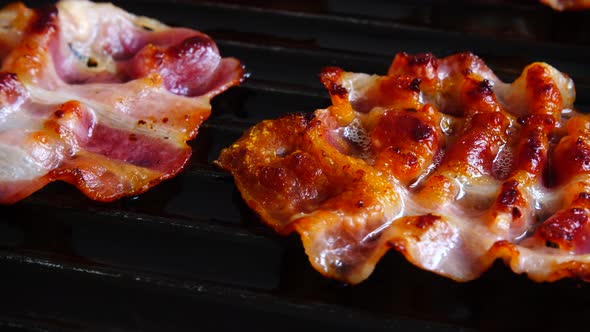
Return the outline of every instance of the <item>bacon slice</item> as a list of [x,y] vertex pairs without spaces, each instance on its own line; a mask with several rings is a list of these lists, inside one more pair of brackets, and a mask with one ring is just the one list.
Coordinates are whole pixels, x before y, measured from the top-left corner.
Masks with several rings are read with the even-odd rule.
[[541,4],[542,3],[549,6],[558,11],[575,10],[581,10],[590,8],[590,0],[541,0]]
[[248,130],[237,142],[223,150],[216,163],[231,172],[246,203],[280,234],[299,233],[312,265],[325,276],[354,284],[366,279],[385,252],[393,248],[419,267],[459,281],[473,280],[481,275],[497,259],[504,260],[515,273],[525,273],[535,281],[551,281],[566,277],[590,278],[590,116],[579,114],[572,110],[576,90],[571,79],[546,63],[533,63],[526,67],[519,78],[510,84],[501,82],[481,59],[470,53],[463,53],[439,59],[431,54],[410,55],[403,53],[396,56],[386,76],[351,73],[330,66],[322,72],[321,78],[332,98],[333,105],[306,115],[292,115],[262,122]]
[[23,199],[51,181],[60,180],[72,183],[93,200],[107,201],[141,193],[165,179],[172,177],[182,169],[191,155],[191,148],[185,143],[196,136],[199,126],[210,114],[210,99],[243,80],[244,70],[238,59],[221,58],[214,42],[207,36],[195,30],[168,27],[154,20],[130,14],[110,4],[100,4],[87,1],[63,0],[56,5],[32,10],[19,3],[7,6],[0,13],[0,54],[2,62],[0,79],[0,203],[7,204]]

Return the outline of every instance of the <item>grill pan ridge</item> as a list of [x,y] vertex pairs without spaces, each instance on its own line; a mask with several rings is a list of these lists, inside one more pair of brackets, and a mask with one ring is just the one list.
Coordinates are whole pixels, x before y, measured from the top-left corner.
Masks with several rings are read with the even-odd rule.
[[[368,280],[354,287],[326,279],[310,267],[298,237],[281,238],[262,225],[242,201],[230,175],[212,166],[221,149],[236,140],[247,128],[260,121],[295,112],[309,112],[329,105],[329,97],[317,78],[322,66],[339,66],[348,71],[384,74],[396,52],[432,52],[439,57],[467,50],[479,55],[503,81],[513,81],[528,62],[545,61],[573,77],[577,92],[577,108],[590,112],[590,11],[558,13],[534,1],[328,0],[283,1],[227,0],[213,2],[182,0],[112,1],[130,12],[156,18],[172,26],[185,26],[207,32],[219,46],[222,55],[237,57],[245,64],[250,75],[246,82],[213,99],[212,115],[191,143],[194,153],[186,170],[139,196],[108,203],[92,202],[70,185],[55,182],[17,204],[0,207],[0,289],[0,328],[12,331],[230,331],[241,329],[299,331],[310,328],[349,331],[432,331],[563,330],[578,326],[590,311],[590,284],[575,280],[538,284],[513,273],[500,262],[478,280],[460,284],[414,267],[395,251],[386,254]],[[29,6],[45,5],[49,1],[24,1]]]

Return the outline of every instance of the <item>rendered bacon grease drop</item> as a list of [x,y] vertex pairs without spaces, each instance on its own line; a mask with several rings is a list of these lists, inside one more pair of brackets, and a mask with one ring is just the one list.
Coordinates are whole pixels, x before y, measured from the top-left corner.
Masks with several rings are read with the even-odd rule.
[[402,52],[396,56],[386,76],[351,73],[330,66],[322,72],[321,79],[331,95],[333,105],[306,115],[290,115],[262,122],[250,129],[234,144],[222,151],[216,163],[231,172],[246,203],[259,214],[262,220],[281,234],[299,233],[312,265],[325,276],[354,284],[367,278],[385,252],[392,248],[400,252],[414,265],[458,281],[477,279],[496,259],[502,259],[515,273],[525,273],[535,281],[553,281],[567,276],[590,280],[590,117],[571,110],[576,95],[572,79],[545,63],[531,63],[511,85],[501,82],[480,58],[466,52],[439,59],[430,54],[411,56]]
[[171,28],[149,18],[135,16],[110,4],[99,4],[86,1],[64,0],[56,5],[33,10],[20,3],[9,5],[0,11],[0,128],[0,204],[12,203],[26,197],[51,181],[62,180],[75,185],[91,199],[109,201],[125,196],[142,193],[161,181],[177,174],[185,165],[192,153],[186,142],[194,138],[200,125],[210,114],[210,99],[242,80],[245,71],[239,61],[232,58],[221,58],[214,42],[205,34],[185,28]]

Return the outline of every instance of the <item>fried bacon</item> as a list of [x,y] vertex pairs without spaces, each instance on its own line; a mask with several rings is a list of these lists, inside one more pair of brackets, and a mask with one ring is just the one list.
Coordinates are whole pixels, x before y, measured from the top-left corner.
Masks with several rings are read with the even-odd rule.
[[64,0],[55,5],[32,10],[19,3],[9,5],[0,11],[0,138],[0,203],[12,203],[28,196],[51,181],[60,180],[73,184],[93,200],[107,201],[144,192],[161,181],[175,175],[183,168],[191,154],[187,141],[194,138],[200,125],[210,114],[210,99],[242,80],[244,73],[242,65],[234,58],[221,58],[214,42],[206,35],[194,30],[168,27],[152,19],[135,16],[110,4],[99,4],[86,1]]
[[575,10],[581,10],[590,8],[590,0],[541,0],[541,4],[542,3],[549,6],[558,11]]
[[320,76],[332,98],[333,106],[303,115],[290,115],[274,120],[264,121],[248,130],[237,142],[222,151],[216,164],[232,173],[245,202],[280,234],[299,233],[312,265],[325,276],[353,284],[359,283],[368,277],[384,253],[393,248],[419,267],[459,281],[477,279],[495,260],[502,259],[515,273],[525,273],[535,281],[551,281],[566,277],[590,278],[590,116],[572,111],[575,94],[573,80],[546,63],[532,63],[524,69],[520,77],[510,84],[501,82],[481,59],[468,52],[439,59],[431,54],[410,55],[403,53],[396,56],[386,76],[346,72],[338,68],[326,68]]

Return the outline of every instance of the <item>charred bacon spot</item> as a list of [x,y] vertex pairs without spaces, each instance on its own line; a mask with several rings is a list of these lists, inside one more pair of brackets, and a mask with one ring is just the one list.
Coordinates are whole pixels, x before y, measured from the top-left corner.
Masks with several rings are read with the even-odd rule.
[[343,86],[338,83],[341,79],[341,75],[343,74],[343,70],[337,67],[325,67],[320,74],[320,79],[322,83],[328,90],[330,94],[342,97],[347,96],[348,92]]
[[420,92],[420,88],[421,80],[420,78],[415,78],[410,82],[409,87],[409,89],[412,91],[416,92]]
[[36,34],[41,34],[50,32],[55,30],[57,25],[56,20],[58,13],[56,6],[52,5],[48,6],[42,7],[35,9],[36,18],[35,18],[30,26],[29,32]]
[[553,117],[549,115],[543,114],[528,114],[530,115],[522,116],[517,118],[517,122],[521,125],[526,126],[530,126],[536,128],[544,128],[551,129],[555,126],[555,121]]
[[151,48],[151,53],[149,57],[146,57],[146,59],[150,58],[148,59],[152,62],[151,63],[148,67],[150,66],[154,68],[156,68],[160,66],[164,63],[166,56],[165,52],[161,48],[154,46],[150,44]]
[[559,247],[559,245],[555,243],[548,240],[545,242],[545,246],[549,248],[553,248],[558,249]]
[[303,118],[306,122],[310,122],[314,119],[315,119],[316,116],[314,112],[303,113]]
[[533,173],[540,173],[542,168],[544,164],[543,162],[545,158],[545,150],[546,148],[544,143],[541,139],[539,132],[532,132],[526,139],[526,140],[522,146],[519,157],[522,169],[524,168]]
[[514,204],[518,196],[518,192],[514,189],[509,189],[502,192],[499,198],[499,201],[502,205],[507,206]]
[[417,156],[414,153],[410,152],[409,152],[405,154],[405,162],[407,166],[412,167],[419,163]]
[[18,79],[17,75],[13,73],[5,72],[0,74],[0,103],[12,104],[20,97],[25,93],[24,87]]
[[417,110],[414,108],[408,108],[404,110],[407,112],[414,113],[417,113]]
[[523,215],[522,214],[519,208],[517,207],[513,207],[512,212],[513,219],[514,218],[519,218]]
[[292,158],[296,169],[300,169],[302,165],[305,161],[307,158],[301,153],[296,152],[298,153],[292,153]]
[[548,116],[544,116],[544,121],[546,126],[551,126],[552,128],[555,124],[555,121],[553,117]]
[[428,213],[430,214],[423,215],[418,217],[418,219],[415,224],[416,227],[423,230],[428,228],[430,227],[436,222],[441,219],[441,217]]
[[98,66],[98,64],[97,60],[91,57],[90,57],[87,59],[86,66],[90,68],[94,68]]
[[570,208],[572,209],[562,210],[554,215],[537,228],[536,235],[545,240],[554,243],[563,249],[569,250],[573,248],[573,241],[587,222],[588,218],[584,209],[578,208]]
[[[58,109],[53,113],[58,117],[69,116],[73,116],[79,118],[83,117],[83,108],[80,102],[74,100],[70,100],[60,105]],[[60,113],[64,114],[61,116],[57,115]]]
[[140,125],[145,125],[146,123],[146,121],[144,120],[138,120],[137,124]]
[[364,202],[362,200],[358,200],[360,201],[357,201],[356,206],[359,208],[363,208],[364,206]]
[[431,127],[424,124],[420,121],[418,121],[418,125],[414,128],[413,132],[414,136],[417,141],[421,141],[425,139],[431,138],[434,134],[433,130]]
[[492,91],[493,86],[489,80],[485,79],[484,78],[477,86],[477,92],[483,95],[489,95],[493,93],[493,89]]
[[434,57],[432,53],[421,53],[413,56],[409,56],[408,63],[411,66],[419,65],[423,65],[428,63],[432,61]]
[[169,121],[168,117],[164,117],[162,120],[163,123],[167,123]]
[[527,138],[524,151],[526,155],[527,160],[533,159],[538,159],[542,152],[543,148],[543,143],[538,136],[533,134]]
[[153,31],[155,30],[151,28],[151,27],[143,25],[141,25],[141,28],[146,31]]
[[510,206],[514,204],[518,198],[519,194],[517,190],[518,182],[514,180],[503,183],[501,192],[498,198],[498,202],[503,206]]
[[578,138],[576,142],[577,148],[573,153],[573,160],[576,162],[580,163],[584,166],[586,167],[590,165],[590,150],[582,138]]
[[20,85],[20,82],[16,74],[8,72],[4,72],[0,73],[0,89],[4,90],[3,89],[3,88],[8,87],[12,88],[15,83],[19,85]]
[[331,95],[335,95],[341,97],[345,97],[348,93],[348,91],[342,85],[332,82],[328,87],[329,92]]
[[58,118],[62,118],[66,115],[65,114],[62,110],[58,110],[54,112],[54,115]]
[[573,208],[572,207],[571,212],[577,215],[579,215],[585,212],[584,211],[584,210],[580,208]]
[[552,91],[554,87],[552,83],[547,83],[549,84],[544,84],[538,87],[539,92],[543,93],[547,93]]

